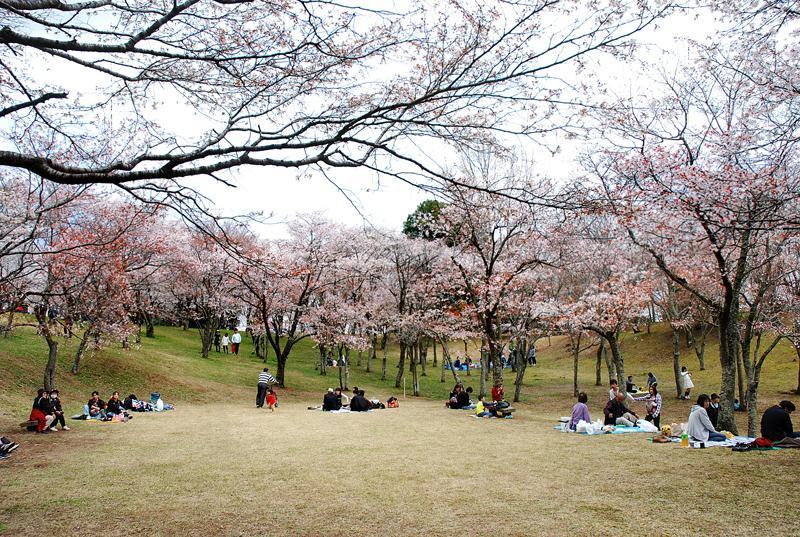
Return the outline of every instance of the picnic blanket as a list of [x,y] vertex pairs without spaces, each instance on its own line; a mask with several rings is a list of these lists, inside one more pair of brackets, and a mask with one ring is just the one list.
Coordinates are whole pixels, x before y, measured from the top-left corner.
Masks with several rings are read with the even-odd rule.
[[[641,433],[645,433],[656,434],[651,431],[647,431],[637,427],[616,426],[612,432],[592,435],[587,435],[589,434],[585,432],[576,433],[578,434],[589,436],[602,436],[606,434],[618,434]],[[575,431],[570,430],[563,426],[560,425],[553,428],[562,432],[575,433]]]
[[[740,436],[734,436],[733,438],[723,441],[705,441],[705,448],[718,447],[733,447],[741,443],[752,443],[756,439],[752,437]],[[689,447],[697,449],[701,448],[701,443],[690,439]],[[670,439],[672,443],[680,443],[680,437],[671,437]]]

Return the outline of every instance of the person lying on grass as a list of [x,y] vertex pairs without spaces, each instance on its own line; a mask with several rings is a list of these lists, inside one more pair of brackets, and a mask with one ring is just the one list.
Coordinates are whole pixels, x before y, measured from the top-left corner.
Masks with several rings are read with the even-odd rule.
[[707,411],[711,401],[707,394],[701,394],[698,398],[696,404],[692,407],[687,424],[687,434],[693,439],[700,442],[713,441],[724,441],[728,438],[723,434],[716,431],[708,416]]
[[615,398],[607,403],[604,409],[605,425],[615,425],[620,426],[633,427],[639,418],[636,413],[626,407],[624,402],[626,397],[624,393],[618,392]]
[[571,417],[568,423],[568,428],[575,432],[578,422],[582,420],[587,423],[591,422],[590,414],[587,406],[588,398],[587,394],[584,392],[580,392],[578,396],[577,403],[573,406]]

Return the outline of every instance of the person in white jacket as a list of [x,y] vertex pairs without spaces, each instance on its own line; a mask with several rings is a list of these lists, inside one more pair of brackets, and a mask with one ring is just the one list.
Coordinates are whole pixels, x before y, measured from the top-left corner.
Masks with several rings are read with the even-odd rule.
[[691,374],[684,365],[681,371],[682,379],[682,383],[684,391],[682,398],[688,400],[690,396],[691,389],[695,387],[692,381]]
[[716,431],[707,414],[707,409],[710,404],[710,397],[706,394],[701,394],[698,398],[696,403],[692,408],[689,417],[687,427],[687,434],[696,441],[706,442],[707,441],[724,441],[727,437],[723,434]]

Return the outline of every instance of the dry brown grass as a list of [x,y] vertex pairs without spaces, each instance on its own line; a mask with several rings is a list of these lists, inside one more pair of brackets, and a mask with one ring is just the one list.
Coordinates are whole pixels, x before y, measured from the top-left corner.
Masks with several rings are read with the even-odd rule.
[[0,464],[0,521],[6,526],[4,535],[413,535],[603,535],[796,534],[798,511],[796,491],[800,454],[789,450],[737,454],[725,449],[683,450],[675,445],[653,445],[644,435],[589,437],[552,431],[552,410],[522,406],[515,420],[478,420],[430,401],[403,401],[400,409],[358,414],[334,415],[306,410],[309,400],[287,397],[274,415],[242,404],[182,406],[173,413],[139,416],[128,424],[79,424],[72,432],[43,435],[22,435],[19,453]]

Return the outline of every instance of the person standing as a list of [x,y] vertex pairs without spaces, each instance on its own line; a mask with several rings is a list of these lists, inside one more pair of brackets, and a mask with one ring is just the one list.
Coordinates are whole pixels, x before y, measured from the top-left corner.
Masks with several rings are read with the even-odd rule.
[[239,348],[241,341],[241,335],[237,330],[230,339],[232,344],[231,349],[232,354],[239,355]]
[[221,341],[222,349],[223,353],[227,354],[229,351],[229,345],[230,339],[228,334],[227,333],[223,336],[222,337]]
[[214,336],[214,344],[215,350],[218,354],[220,351],[221,339],[221,335],[219,330],[216,330]]
[[528,351],[527,360],[528,360],[528,364],[532,366],[536,366],[537,364],[536,355],[536,351],[535,342],[534,345],[533,343]]
[[682,366],[681,374],[682,376],[682,384],[684,391],[682,398],[688,400],[690,396],[691,389],[695,387],[692,381],[691,374],[687,369],[686,366]]
[[262,408],[264,404],[266,396],[271,384],[275,384],[277,381],[269,372],[269,368],[265,367],[258,377],[256,405],[257,408]]
[[274,412],[274,410],[277,405],[277,396],[275,391],[274,391],[271,386],[268,390],[267,399],[267,404],[270,411]]

